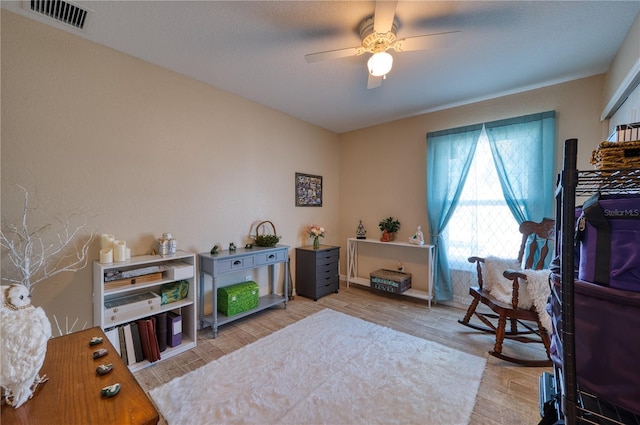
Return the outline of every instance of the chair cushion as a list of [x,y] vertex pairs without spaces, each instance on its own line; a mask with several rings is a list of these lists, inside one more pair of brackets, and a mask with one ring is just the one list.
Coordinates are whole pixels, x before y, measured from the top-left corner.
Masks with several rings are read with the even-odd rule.
[[522,272],[527,276],[526,285],[525,285],[528,293],[537,312],[541,323],[548,333],[552,333],[551,319],[550,315],[547,311],[546,307],[550,293],[550,287],[549,278],[551,274],[551,270],[546,269],[542,270],[526,270]]
[[[503,272],[508,269],[515,270],[521,270],[520,265],[517,259],[507,259],[490,256],[485,258],[484,266],[484,284],[485,288],[489,293],[493,297],[500,302],[511,305],[513,282],[503,276]],[[525,309],[529,309],[533,305],[532,301],[524,284],[520,284],[518,298],[518,307]]]
[[511,304],[513,283],[511,280],[504,278],[503,274],[504,270],[510,269],[523,272],[528,278],[525,280],[520,280],[518,300],[518,307],[524,309],[529,309],[534,306],[544,327],[550,332],[552,331],[551,324],[551,320],[549,314],[546,310],[547,301],[550,293],[549,276],[551,272],[547,269],[538,271],[534,270],[520,270],[517,260],[502,259],[495,257],[486,257],[485,262],[484,274],[485,282],[485,287],[489,294],[498,301],[509,305]]

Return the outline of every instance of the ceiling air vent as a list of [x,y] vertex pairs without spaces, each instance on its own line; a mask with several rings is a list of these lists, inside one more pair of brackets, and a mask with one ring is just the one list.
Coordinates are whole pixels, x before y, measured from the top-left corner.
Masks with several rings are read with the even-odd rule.
[[29,4],[29,9],[37,13],[48,17],[54,19],[59,22],[69,25],[80,30],[84,30],[90,13],[89,9],[83,8],[77,5],[67,1],[53,0],[32,0],[28,2]]

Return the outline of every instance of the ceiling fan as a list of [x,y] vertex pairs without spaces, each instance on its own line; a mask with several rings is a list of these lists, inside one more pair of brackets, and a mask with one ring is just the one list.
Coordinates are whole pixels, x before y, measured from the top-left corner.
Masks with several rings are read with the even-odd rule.
[[367,63],[369,74],[367,88],[371,89],[379,87],[391,69],[393,62],[393,57],[386,51],[392,49],[398,52],[421,50],[440,47],[449,47],[457,41],[461,32],[457,31],[432,34],[396,39],[397,23],[395,13],[397,1],[376,1],[374,15],[363,20],[358,28],[362,41],[361,46],[314,53],[305,55],[306,62],[310,63],[372,53]]

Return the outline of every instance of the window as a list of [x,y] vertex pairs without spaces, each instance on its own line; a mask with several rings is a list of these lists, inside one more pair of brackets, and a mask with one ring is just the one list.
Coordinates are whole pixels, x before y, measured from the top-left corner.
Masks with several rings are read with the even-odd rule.
[[518,224],[511,213],[503,196],[497,173],[494,165],[486,132],[483,130],[480,136],[474,157],[457,207],[444,233],[444,238],[448,248],[452,282],[454,288],[460,287],[462,293],[476,282],[474,264],[468,262],[468,257],[493,255],[504,258],[516,258],[522,236],[518,231]]
[[[437,300],[451,300],[454,296],[452,274],[458,274],[463,265],[468,271],[466,258],[471,255],[516,256],[520,238],[517,224],[526,220],[539,221],[552,215],[554,186],[553,182],[555,111],[549,111],[529,115],[427,133],[427,209],[431,239],[436,247],[435,296]],[[468,292],[468,284],[455,288],[456,297]],[[473,273],[463,272],[467,276]]]
[[521,236],[518,230],[518,224],[511,213],[503,196],[501,188],[491,154],[488,140],[484,130],[480,136],[470,170],[457,207],[445,231],[445,239],[447,243],[451,268],[464,270],[469,269],[468,257],[473,255],[484,256],[492,255],[506,258],[515,257],[520,245]]

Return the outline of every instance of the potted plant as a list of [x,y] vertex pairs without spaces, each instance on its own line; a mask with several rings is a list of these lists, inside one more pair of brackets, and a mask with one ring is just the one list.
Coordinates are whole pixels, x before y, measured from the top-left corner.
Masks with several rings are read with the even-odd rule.
[[384,219],[379,222],[379,229],[383,232],[382,236],[380,240],[383,242],[388,242],[394,239],[395,233],[399,230],[400,226],[400,222],[392,217],[389,217]]

